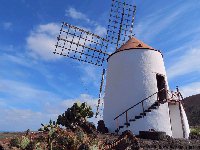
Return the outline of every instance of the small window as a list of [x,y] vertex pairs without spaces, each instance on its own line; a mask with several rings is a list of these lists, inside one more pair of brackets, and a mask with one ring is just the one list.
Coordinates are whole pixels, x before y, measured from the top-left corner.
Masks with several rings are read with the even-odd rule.
[[164,75],[158,74],[156,76],[157,82],[157,86],[159,93],[158,92],[158,97],[159,101],[165,101],[167,97],[167,92],[166,83]]

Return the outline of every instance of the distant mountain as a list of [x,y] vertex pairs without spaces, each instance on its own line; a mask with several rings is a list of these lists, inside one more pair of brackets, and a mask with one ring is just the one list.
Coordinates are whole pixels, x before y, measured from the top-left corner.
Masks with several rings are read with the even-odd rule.
[[196,94],[198,95],[195,95],[188,97],[183,100],[183,104],[188,118],[189,124],[191,126],[200,126],[200,94]]

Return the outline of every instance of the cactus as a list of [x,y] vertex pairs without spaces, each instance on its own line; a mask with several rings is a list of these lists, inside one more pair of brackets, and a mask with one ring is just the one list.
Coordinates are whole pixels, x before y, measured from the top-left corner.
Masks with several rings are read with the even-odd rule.
[[58,125],[59,124],[55,124],[55,126],[52,121],[53,120],[50,120],[48,125],[41,124],[42,126],[39,130],[39,131],[48,132],[48,136],[47,141],[49,150],[52,150],[53,148],[53,142],[56,137],[57,137]]
[[35,146],[35,150],[43,150],[41,147],[40,143],[37,143]]
[[88,148],[91,150],[99,150],[98,145],[93,145]]
[[[93,138],[91,139],[90,140],[89,145],[89,149],[92,150],[99,150],[99,143],[98,139]],[[102,144],[101,143],[101,145],[102,145]]]
[[67,111],[61,115],[59,115],[57,120],[57,124],[61,125],[74,130],[81,122],[85,122],[87,118],[89,118],[93,117],[93,115],[92,108],[85,103],[79,104],[81,103],[74,103],[72,107],[67,109]]
[[20,142],[19,138],[14,138],[10,140],[10,146],[13,147],[19,147],[20,146]]
[[80,143],[84,143],[86,141],[84,141],[86,137],[86,133],[85,135],[84,133],[81,129],[77,129],[79,130],[76,130],[75,134],[76,134],[77,139]]
[[20,138],[15,138],[11,139],[10,144],[11,147],[15,147],[19,148],[23,150],[27,148],[30,143],[30,142],[29,138],[28,138],[24,136],[23,136],[19,139]]
[[22,139],[20,145],[21,150],[22,149],[27,149],[25,148],[29,145],[30,141],[27,137],[23,136],[22,135]]

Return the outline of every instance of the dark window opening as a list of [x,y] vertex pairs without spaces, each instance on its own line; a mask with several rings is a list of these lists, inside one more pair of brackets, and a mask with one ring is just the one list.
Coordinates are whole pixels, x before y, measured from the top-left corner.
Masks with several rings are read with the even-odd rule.
[[167,97],[167,89],[165,79],[166,78],[162,75],[158,74],[156,75],[157,83],[157,87],[159,92],[158,93],[158,100],[162,102],[165,101],[166,101]]

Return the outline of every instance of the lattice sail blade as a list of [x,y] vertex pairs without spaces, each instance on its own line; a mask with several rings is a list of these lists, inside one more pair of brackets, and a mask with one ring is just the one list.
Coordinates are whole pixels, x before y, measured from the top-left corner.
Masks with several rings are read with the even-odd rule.
[[107,40],[112,44],[116,46],[116,48],[119,48],[123,43],[127,41],[130,36],[133,36],[133,28],[134,18],[136,10],[136,6],[131,5],[121,1],[116,0],[112,0],[112,4],[110,12],[108,28],[107,29]]
[[106,51],[107,47],[107,40],[101,37],[83,29],[71,25],[63,22],[60,32],[59,36],[57,38],[57,42],[54,54],[56,54],[68,57],[80,61],[85,62],[99,66],[102,66],[103,64],[106,60],[109,55]]

